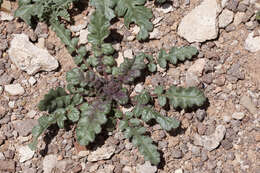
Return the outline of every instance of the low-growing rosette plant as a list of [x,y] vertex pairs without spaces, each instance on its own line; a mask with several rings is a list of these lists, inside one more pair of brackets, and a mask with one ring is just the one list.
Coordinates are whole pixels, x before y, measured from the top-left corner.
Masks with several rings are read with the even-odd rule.
[[[67,72],[66,77],[67,84],[66,88],[59,87],[51,90],[45,95],[38,105],[39,110],[49,112],[38,119],[39,124],[32,129],[33,142],[29,145],[31,149],[36,149],[37,143],[39,136],[43,134],[45,130],[53,124],[57,124],[60,128],[64,128],[65,121],[75,122],[76,129],[75,138],[80,145],[87,145],[95,141],[96,135],[100,133],[107,123],[114,123],[115,128],[117,126],[147,160],[157,166],[160,162],[160,155],[151,138],[147,135],[147,131],[144,124],[149,124],[152,120],[159,124],[165,131],[170,131],[179,127],[180,123],[176,118],[161,115],[154,107],[154,101],[157,100],[162,109],[167,103],[173,108],[179,108],[186,109],[203,105],[206,99],[202,91],[194,87],[184,88],[176,86],[171,86],[167,88],[164,86],[156,86],[153,91],[145,89],[142,92],[130,97],[131,92],[129,88],[136,84],[136,79],[144,76],[144,74],[151,74],[157,72],[157,64],[162,68],[167,68],[169,63],[176,65],[178,62],[182,62],[195,56],[198,52],[195,47],[182,47],[178,48],[174,47],[168,52],[162,49],[158,54],[157,58],[147,54],[141,53],[133,58],[129,58],[125,57],[123,62],[120,65],[116,63],[115,56],[116,52],[110,43],[104,41],[110,34],[110,30],[111,20],[116,17],[124,17],[124,23],[127,29],[132,22],[141,27],[136,39],[141,40],[145,40],[149,37],[149,32],[153,30],[153,26],[150,20],[153,17],[151,9],[144,6],[146,0],[90,0],[89,5],[96,9],[91,15],[88,27],[88,41],[92,46],[92,50],[88,53],[84,45],[79,45],[76,37],[72,38],[71,33],[61,21],[70,21],[70,16],[67,10],[72,7],[72,3],[79,2],[75,0],[19,0],[19,7],[16,11],[15,15],[21,18],[31,26],[34,20],[38,21],[43,21],[50,25],[53,30],[65,45],[68,51],[72,56],[77,67],[74,68]],[[122,108],[130,106],[133,108],[123,113]],[[156,3],[163,3],[163,0],[157,0]],[[143,73],[148,70],[150,73]]]

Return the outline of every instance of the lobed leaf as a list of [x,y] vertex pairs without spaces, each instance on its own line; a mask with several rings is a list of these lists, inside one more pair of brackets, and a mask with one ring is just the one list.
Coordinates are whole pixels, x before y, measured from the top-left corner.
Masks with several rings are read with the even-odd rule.
[[178,60],[181,61],[183,61],[187,59],[191,59],[194,55],[196,55],[198,51],[197,50],[195,47],[189,46],[185,46],[187,47],[179,47],[181,48],[172,47],[168,55],[165,50],[161,49],[157,59],[158,63],[162,68],[166,68],[167,64],[167,60],[168,61],[173,64],[177,64]]
[[91,104],[92,105],[87,104],[83,104],[80,108],[81,112],[81,117],[79,120],[76,130],[77,141],[78,141],[80,145],[88,145],[89,143],[94,141],[95,137],[95,135],[100,133],[102,129],[101,125],[107,122],[106,113],[107,115],[110,111],[111,106],[109,102],[100,101],[96,101]]
[[93,6],[95,6],[95,8],[101,11],[103,11],[105,16],[109,21],[115,17],[115,16],[114,12],[112,8],[115,6],[115,1],[113,0],[91,0],[90,3]]
[[124,23],[127,28],[129,28],[130,23],[134,22],[135,23],[140,27],[140,30],[137,36],[137,39],[140,40],[144,40],[148,38],[149,34],[148,32],[152,31],[153,29],[153,25],[150,21],[151,18],[153,17],[151,9],[146,8],[144,5],[146,1],[147,0],[118,0],[115,10],[118,16],[124,16]]
[[190,108],[194,106],[201,106],[205,103],[206,99],[203,93],[198,89],[194,87],[184,88],[179,87],[171,86],[166,93],[166,95],[169,99],[170,100],[170,104],[175,108],[179,107],[183,109]]

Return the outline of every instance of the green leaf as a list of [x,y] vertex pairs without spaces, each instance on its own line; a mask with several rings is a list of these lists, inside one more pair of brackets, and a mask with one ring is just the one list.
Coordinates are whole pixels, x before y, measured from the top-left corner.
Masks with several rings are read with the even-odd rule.
[[105,55],[109,55],[113,54],[115,50],[114,49],[110,43],[105,43],[101,45],[101,49],[102,51]]
[[73,68],[73,69],[67,72],[66,74],[66,78],[67,82],[73,85],[78,85],[84,81],[85,80],[84,73],[78,68]]
[[130,23],[134,22],[135,23],[140,27],[140,30],[137,36],[137,39],[140,40],[145,40],[149,35],[148,31],[149,32],[153,30],[153,25],[150,21],[151,18],[153,17],[151,9],[146,8],[144,5],[146,1],[147,0],[118,0],[115,10],[118,16],[124,16],[124,23],[127,28],[129,28]]
[[103,11],[105,16],[109,21],[115,17],[115,16],[114,12],[112,8],[114,7],[115,3],[115,1],[113,0],[91,0],[90,3],[91,5],[96,7],[97,10]]
[[66,117],[66,113],[65,109],[57,109],[54,113],[55,116],[57,120],[57,125],[58,123],[59,128],[64,128],[64,122],[67,118]]
[[152,63],[149,63],[148,66],[148,70],[151,72],[156,72],[157,68],[156,64]]
[[79,120],[80,115],[80,111],[76,108],[70,105],[70,106],[66,108],[67,110],[67,115],[68,119],[72,121],[73,122],[75,122]]
[[89,32],[88,37],[88,41],[95,47],[101,47],[104,41],[104,39],[108,37],[110,33],[109,28],[110,24],[109,20],[105,17],[103,11],[97,10],[91,15],[90,20],[90,22],[88,26],[88,30]]
[[197,106],[201,106],[205,103],[206,99],[203,93],[198,89],[194,87],[184,88],[179,87],[171,86],[167,92],[166,91],[166,96],[169,98],[170,102],[171,105],[175,108],[179,107],[183,109],[190,108],[196,105]]
[[120,105],[124,105],[128,103],[129,100],[128,91],[126,88],[123,88],[121,89],[117,92],[113,94],[112,98],[117,101]]
[[111,56],[104,56],[102,60],[104,62],[102,63],[109,66],[113,66],[115,63],[115,61],[113,57]]
[[31,4],[25,5],[24,3],[21,7],[20,5],[19,8],[15,11],[14,15],[15,17],[19,17],[23,19],[27,24],[31,26],[32,25],[31,20],[32,16],[35,15],[35,14],[34,10],[35,6]]
[[158,96],[162,95],[164,91],[164,87],[162,86],[157,86],[154,91],[154,93],[158,95]]
[[45,95],[43,100],[40,101],[38,105],[38,109],[41,111],[48,111],[50,113],[54,111],[58,108],[61,108],[69,103],[70,103],[70,98],[66,96],[68,96],[68,95],[64,89],[60,87],[58,87],[58,88],[54,90],[52,89]]
[[114,70],[113,72],[114,74],[118,74],[118,76],[121,76],[122,80],[124,83],[128,83],[133,82],[136,78],[141,76],[141,70],[145,68],[146,66],[146,64],[144,62],[145,55],[143,54],[141,54],[132,59],[126,58],[124,58],[124,62],[120,64],[119,68],[117,69],[112,69]]
[[140,104],[146,105],[147,104],[148,104],[151,99],[151,98],[150,94],[146,91],[144,91],[140,94],[135,96],[134,99],[134,100]]
[[61,40],[66,46],[70,54],[72,54],[75,50],[76,52],[76,48],[78,41],[78,39],[77,38],[71,39],[71,34],[70,30],[66,29],[64,25],[65,24],[60,24],[59,22],[55,20],[51,20],[51,26],[53,30]]
[[75,94],[74,96],[73,94],[72,100],[72,104],[75,106],[81,104],[83,101],[83,97],[79,94]]
[[159,105],[163,107],[164,106],[166,105],[167,101],[166,97],[164,96],[158,96],[158,101]]
[[102,129],[101,125],[107,122],[106,113],[107,115],[110,111],[111,106],[109,102],[98,101],[94,101],[91,105],[85,104],[80,107],[81,111],[81,117],[79,120],[76,131],[77,139],[80,145],[88,145],[89,143],[94,141],[95,137],[95,135],[100,133]]
[[161,4],[165,3],[167,1],[165,0],[157,0],[154,2]]
[[170,131],[171,129],[175,129],[179,127],[180,123],[179,121],[172,117],[158,116],[156,118],[156,122],[158,122],[163,129],[167,131]]
[[187,59],[191,59],[194,55],[196,55],[198,51],[197,50],[195,47],[190,46],[186,46],[186,47],[177,48],[175,47],[171,48],[171,49],[168,55],[165,50],[161,49],[157,59],[158,63],[162,68],[166,68],[167,64],[167,60],[168,61],[173,64],[177,64],[178,60],[181,61],[183,61]]
[[256,14],[256,20],[260,20],[260,10],[258,10],[258,12]]
[[[144,156],[144,159],[149,161],[153,164],[157,165],[160,161],[160,155],[157,150],[156,146],[151,143],[153,142],[150,137],[144,136],[144,134],[146,131],[146,130],[140,123],[137,119],[131,119],[130,122],[129,122],[125,120],[121,120],[119,124],[120,129],[123,131],[125,136],[130,139],[133,145],[138,148],[139,152]],[[129,123],[131,124],[129,127]],[[133,124],[130,123],[132,122]],[[134,125],[135,127],[132,126]]]

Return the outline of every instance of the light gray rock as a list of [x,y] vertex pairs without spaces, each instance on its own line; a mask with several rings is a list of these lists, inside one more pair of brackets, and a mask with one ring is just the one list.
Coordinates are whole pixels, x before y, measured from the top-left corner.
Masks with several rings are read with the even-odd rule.
[[216,38],[218,34],[217,19],[216,19],[219,12],[220,12],[220,8],[218,2],[217,4],[217,0],[204,0],[202,3],[185,16],[181,21],[178,28],[178,34],[185,39],[190,42],[203,42],[207,40],[215,39]]
[[6,92],[13,96],[22,95],[26,92],[25,91],[23,87],[19,84],[12,84],[8,85],[5,85],[4,88]]
[[141,93],[144,88],[143,84],[140,83],[136,85],[134,89],[135,92],[137,93]]
[[12,14],[1,11],[0,12],[0,21],[11,21],[15,18],[14,17]]
[[236,112],[232,114],[232,118],[238,120],[242,120],[245,116],[246,115],[242,112]]
[[31,150],[28,146],[28,145],[24,146],[21,146],[18,150],[20,157],[20,162],[22,163],[26,161],[31,159],[33,156],[35,152],[36,151]]
[[237,12],[235,15],[233,23],[235,26],[238,26],[243,20],[245,13],[243,12]]
[[103,160],[108,159],[113,155],[115,151],[115,147],[113,146],[107,146],[109,147],[105,146],[107,147],[101,147],[99,148],[95,151],[90,153],[90,155],[88,157],[88,161],[94,162],[95,161]]
[[249,96],[245,95],[243,95],[240,100],[240,104],[246,108],[250,113],[254,115],[254,114],[258,114],[256,113],[258,112],[256,107]]
[[188,70],[187,69],[186,78],[186,84],[188,87],[191,86],[197,86],[200,82],[199,83],[199,78],[197,77],[201,76],[206,64],[206,60],[202,58],[197,60],[196,60],[194,64],[190,66]]
[[133,51],[130,49],[126,49],[123,53],[124,57],[132,59],[133,57]]
[[36,82],[37,82],[35,78],[31,76],[28,81],[32,87]]
[[103,169],[99,169],[96,173],[113,173],[115,166],[113,165],[104,165],[104,168]]
[[78,32],[82,30],[87,27],[88,22],[86,21],[85,20],[82,24],[74,25],[70,27],[71,31],[74,32]]
[[260,50],[260,36],[254,37],[253,38],[254,33],[253,32],[249,33],[249,34],[246,40],[245,41],[245,49],[251,52],[256,52]]
[[161,35],[160,32],[158,28],[154,28],[152,32],[150,34],[149,38],[152,39],[160,39]]
[[176,172],[173,173],[183,173],[183,170],[180,168],[174,171]]
[[57,155],[48,155],[44,157],[43,161],[42,165],[43,163],[43,169],[44,173],[51,173],[53,168],[55,168],[58,162],[57,157]]
[[136,167],[136,172],[139,173],[149,173],[147,172],[151,173],[155,173],[157,171],[157,167],[156,166],[152,166],[150,162],[148,161],[147,161],[142,165],[138,164]]
[[51,71],[57,69],[59,65],[57,60],[52,56],[50,55],[46,49],[43,49],[39,48],[30,42],[28,36],[24,34],[15,34],[13,40],[11,41],[11,45],[9,50],[8,51],[9,56],[11,60],[20,70],[24,70],[25,71],[30,75],[34,74],[40,71]]
[[38,124],[38,121],[33,119],[28,119],[26,120],[20,120],[14,121],[12,122],[15,129],[19,134],[19,135],[24,136],[30,135],[29,134],[34,126]]
[[197,134],[195,134],[194,139],[194,144],[199,146],[203,146],[206,149],[210,151],[211,151],[218,147],[220,143],[223,139],[225,135],[226,131],[226,130],[225,126],[221,125],[218,125],[214,133],[208,136],[201,136]]
[[85,30],[81,30],[80,33],[79,40],[79,44],[85,44],[89,41],[88,40],[87,38],[89,33],[87,29],[83,29]]
[[219,26],[220,28],[224,28],[232,22],[234,17],[234,13],[231,11],[227,9],[224,9],[220,15],[219,16]]

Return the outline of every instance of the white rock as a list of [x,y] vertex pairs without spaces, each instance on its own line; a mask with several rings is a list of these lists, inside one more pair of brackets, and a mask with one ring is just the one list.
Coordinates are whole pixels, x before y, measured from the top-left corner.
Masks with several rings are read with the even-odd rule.
[[216,21],[217,16],[220,11],[220,8],[217,2],[217,0],[204,0],[201,4],[194,9],[183,18],[178,28],[178,34],[182,37],[184,37],[187,41],[192,42],[203,42],[207,40],[215,39],[217,37],[218,33],[217,20]]
[[160,9],[159,7],[157,10],[164,13],[165,14],[173,11],[173,8],[171,4],[167,3],[163,4]]
[[193,86],[197,86],[199,83],[199,79],[198,77],[202,75],[204,68],[206,64],[206,60],[202,58],[197,60],[196,60],[194,64],[190,66],[188,70],[187,69],[186,78],[186,83],[187,87]]
[[109,146],[107,147],[103,147],[99,148],[95,151],[90,153],[90,155],[88,157],[88,161],[91,161],[92,162],[101,160],[108,159],[113,155],[115,151],[115,147],[113,146]]
[[224,115],[223,117],[223,121],[227,123],[229,123],[231,121],[232,117],[228,115]]
[[55,168],[58,162],[57,157],[57,155],[48,155],[44,157],[43,161],[42,165],[43,163],[43,169],[44,173],[51,173],[53,168]]
[[132,30],[132,32],[135,36],[136,35],[139,33],[140,29],[140,27],[136,25],[135,25]]
[[31,76],[28,81],[32,87],[36,82],[37,82],[35,78]]
[[20,161],[21,163],[31,159],[33,156],[35,152],[36,151],[31,150],[28,146],[21,146],[18,150],[20,157]]
[[237,12],[235,15],[233,23],[235,26],[238,26],[243,20],[245,13],[243,12]]
[[176,172],[173,173],[183,173],[183,170],[180,168],[174,171]]
[[96,173],[113,173],[113,171],[115,167],[116,166],[110,165],[104,165],[104,168],[103,169],[99,169]]
[[197,134],[195,134],[194,139],[194,144],[197,145],[202,146],[206,149],[210,151],[211,151],[218,147],[220,143],[223,139],[225,135],[226,131],[226,130],[225,126],[221,125],[218,125],[214,133],[208,136],[201,136]]
[[133,53],[131,49],[126,49],[123,53],[124,57],[126,57],[132,59],[133,57]]
[[118,68],[119,67],[121,63],[125,62],[124,61],[124,58],[122,52],[119,52],[118,54],[118,58],[116,60]]
[[236,112],[232,114],[232,118],[238,120],[242,120],[245,116],[246,115],[242,112]]
[[136,168],[136,172],[139,173],[155,173],[157,171],[157,167],[156,166],[152,166],[150,162],[148,161],[147,161],[142,165],[138,164]]
[[219,16],[219,26],[220,28],[224,28],[232,22],[234,17],[234,13],[231,11],[227,9],[224,9],[220,15]]
[[24,88],[18,83],[19,84],[14,84],[6,85],[4,86],[6,93],[7,91],[10,95],[14,96],[19,95],[23,95],[25,92]]
[[55,70],[59,66],[58,62],[54,57],[50,55],[46,49],[43,49],[39,48],[30,42],[28,36],[24,34],[15,34],[13,40],[11,41],[11,45],[9,50],[8,51],[9,56],[12,62],[20,69],[25,71],[30,75],[34,74],[42,70],[45,71],[50,71]]
[[123,172],[128,173],[136,173],[135,170],[136,169],[129,166],[125,166],[122,170]]
[[246,40],[245,41],[245,49],[251,52],[256,52],[260,50],[260,36],[254,37],[253,38],[254,33],[253,32],[249,33],[249,34]]
[[38,39],[38,44],[37,42],[36,46],[42,49],[45,49],[45,38],[41,37]]
[[246,108],[250,113],[254,115],[255,113],[256,115],[258,111],[256,107],[249,96],[245,95],[243,95],[240,100],[240,104]]
[[15,101],[10,101],[8,104],[8,105],[10,108],[14,108],[15,106]]
[[79,44],[86,44],[88,41],[87,37],[89,33],[90,32],[86,29],[82,30],[80,32],[79,40]]
[[221,0],[221,7],[224,8],[225,7],[227,2],[229,1],[227,0]]
[[141,93],[144,87],[143,85],[139,83],[139,84],[136,85],[134,89],[135,92],[140,93]]
[[74,25],[70,27],[71,31],[74,32],[78,32],[83,29],[86,28],[88,23],[87,22],[86,20],[84,23],[78,25]]
[[84,157],[88,156],[90,152],[88,151],[90,150],[83,151],[85,150],[81,151],[78,153],[79,158],[80,157]]
[[160,39],[161,35],[160,32],[158,28],[154,28],[152,32],[150,34],[149,38],[152,39]]
[[0,21],[11,21],[15,18],[14,17],[12,14],[1,11],[0,12]]

